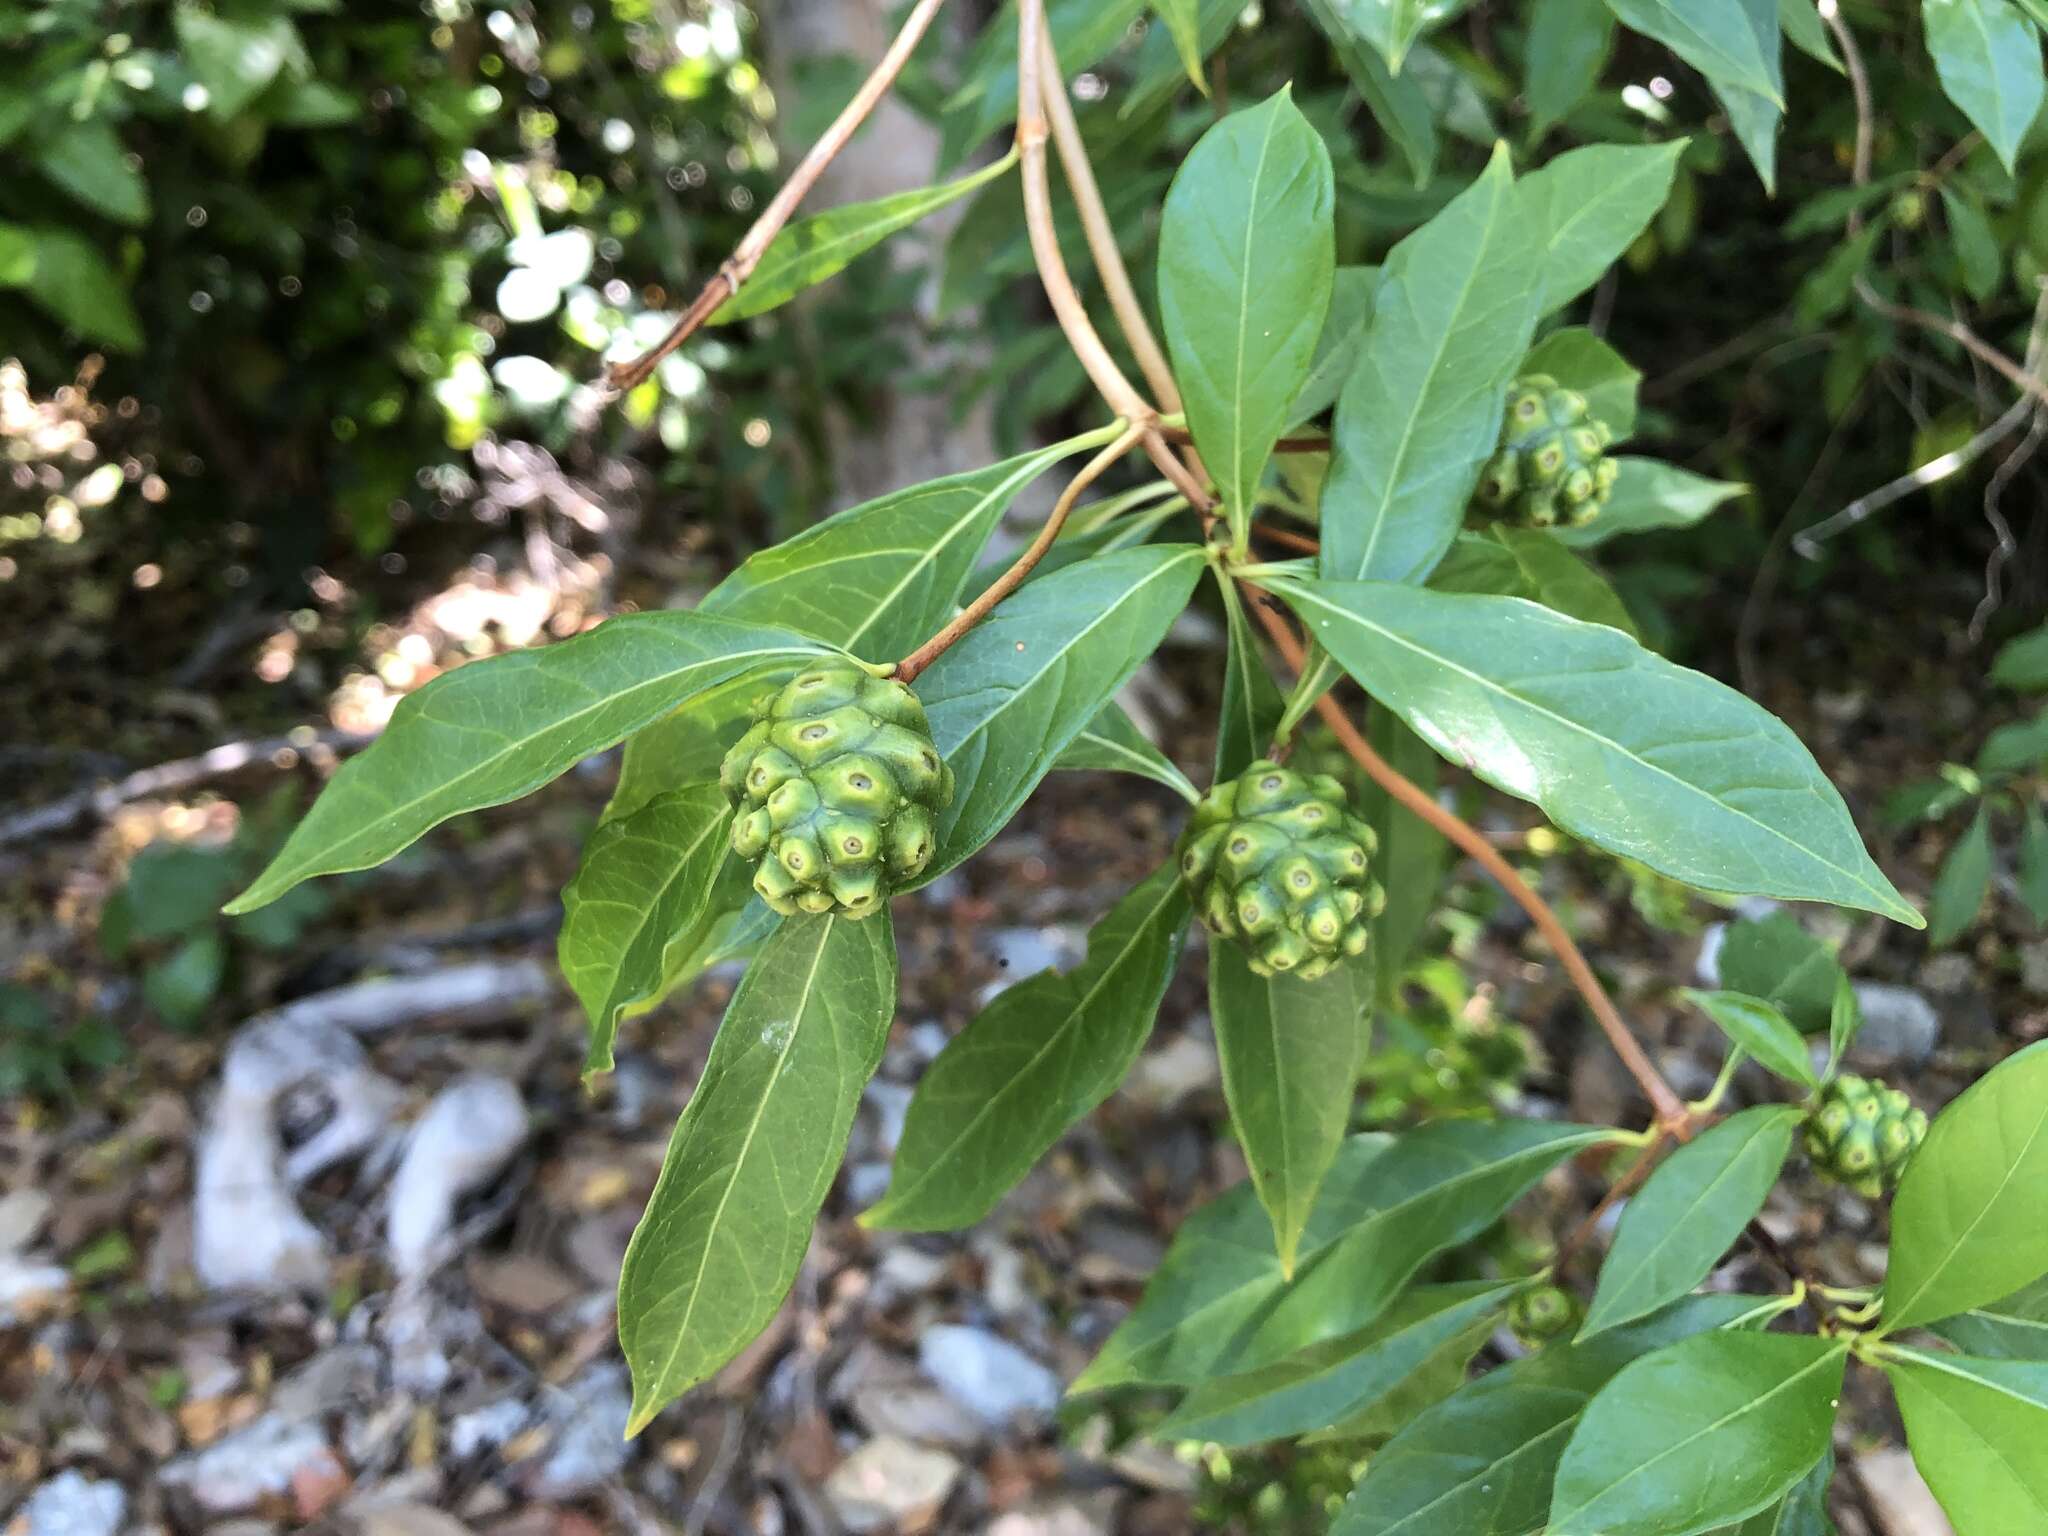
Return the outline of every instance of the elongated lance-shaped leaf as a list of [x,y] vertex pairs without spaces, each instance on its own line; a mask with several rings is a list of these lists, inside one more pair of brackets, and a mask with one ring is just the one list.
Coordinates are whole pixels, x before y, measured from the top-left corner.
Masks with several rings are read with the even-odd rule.
[[1738,1113],[1674,1152],[1652,1175],[1640,1195],[1626,1205],[1580,1337],[1591,1337],[1649,1314],[1692,1291],[1707,1276],[1758,1213],[1781,1171],[1802,1113],[1794,1106],[1762,1105]]
[[2008,172],[2012,172],[2019,146],[2039,112],[2045,90],[2041,39],[2035,28],[2010,0],[1927,0],[1922,8],[1925,42],[1945,94],[1982,133]]
[[1113,430],[1082,435],[984,468],[894,492],[837,514],[790,539],[753,555],[706,596],[698,611],[790,628],[873,661],[891,661],[907,653],[949,620],[993,530],[1020,491],[1060,459],[1103,444],[1115,435]]
[[1334,406],[1364,347],[1381,269],[1371,266],[1341,266],[1334,271],[1330,304],[1309,370],[1289,412],[1288,427],[1298,426]]
[[1136,548],[1086,561],[1021,588],[934,663],[917,682],[935,744],[955,774],[955,797],[939,819],[937,852],[921,880],[929,881],[969,857],[1003,826],[1068,746],[1156,648],[1193,591],[1205,562],[1200,548],[1159,544]]
[[1546,1532],[1551,1536],[1683,1536],[1742,1521],[1783,1498],[1827,1454],[1849,1348],[1846,1339],[1722,1330],[1685,1339],[1629,1364],[1602,1389],[1582,1415],[1558,1468]]
[[1552,530],[1552,536],[1574,548],[1592,547],[1627,534],[1695,525],[1720,507],[1750,492],[1746,484],[1714,480],[1654,459],[1617,455],[1618,475],[1611,498],[1592,521],[1577,527]]
[[1151,0],[1152,8],[1170,35],[1188,78],[1205,97],[1209,89],[1203,70],[1203,63],[1206,50],[1203,45],[1199,0]]
[[692,695],[753,669],[829,653],[827,647],[791,631],[688,612],[660,612],[620,616],[570,640],[471,663],[430,682],[400,702],[382,736],[342,768],[260,877],[225,909],[236,914],[262,907],[307,878],[370,867],[385,860],[449,817],[516,799],[662,716]]
[[620,777],[600,820],[607,822],[633,815],[658,797],[717,777],[725,753],[749,724],[754,703],[786,682],[805,658],[795,658],[738,675],[692,696],[684,704],[630,736],[622,747]]
[[1965,1353],[1997,1359],[2048,1361],[2048,1275],[2010,1295],[1931,1325],[1930,1329]]
[[1659,42],[1714,81],[1735,84],[1783,106],[1782,63],[1774,14],[1767,41],[1751,20],[1754,0],[1607,0],[1610,7],[1623,24]]
[[1136,725],[1122,707],[1112,701],[1067,745],[1054,765],[1054,771],[1108,771],[1138,775],[1170,788],[1191,804],[1199,798],[1191,782]]
[[1165,201],[1160,233],[1159,299],[1164,332],[1194,440],[1221,494],[1234,536],[1242,545],[1261,476],[1310,368],[1329,305],[1334,271],[1334,178],[1327,146],[1284,90],[1257,106],[1232,114],[1208,130],[1185,158]]
[[1586,397],[1589,415],[1607,424],[1617,441],[1625,441],[1634,432],[1639,406],[1638,394],[1643,375],[1603,339],[1586,327],[1565,327],[1553,331],[1531,348],[1516,373],[1546,373]]
[[1427,582],[1432,591],[1522,597],[1588,623],[1603,623],[1633,635],[1636,629],[1622,601],[1603,576],[1545,531],[1496,524],[1483,533],[1460,533]]
[[[1387,894],[1386,905],[1373,920],[1371,950],[1376,966],[1376,993],[1379,1006],[1387,1009],[1395,1002],[1409,955],[1437,907],[1435,900],[1450,847],[1442,833],[1396,801],[1376,784],[1363,793],[1363,806],[1379,840],[1372,873]],[[1437,788],[1442,760],[1389,710],[1373,709],[1366,724],[1369,744],[1395,771],[1433,795]]]
[[1389,67],[1380,49],[1369,45],[1346,0],[1305,0],[1306,11],[1331,43],[1341,65],[1366,104],[1369,113],[1407,160],[1416,188],[1424,187],[1434,173],[1438,154],[1435,101],[1412,72],[1397,76]]
[[1210,944],[1210,1005],[1225,1095],[1254,1187],[1273,1224],[1277,1254],[1283,1275],[1291,1276],[1318,1189],[1343,1139],[1355,1094],[1363,1035],[1360,1018],[1373,1003],[1371,962],[1363,956],[1312,982],[1290,975],[1256,976],[1236,943],[1220,939]]
[[584,1075],[611,1070],[618,1022],[632,1007],[662,990],[665,954],[671,947],[694,948],[721,912],[714,896],[727,856],[732,808],[715,780],[661,796],[632,816],[604,823],[592,835],[576,875],[564,892],[564,916],[557,947],[561,969],[584,1007],[591,1029]]
[[1528,34],[1525,48],[1523,94],[1529,108],[1531,137],[1539,139],[1561,121],[1590,93],[1613,50],[1614,19],[1603,0],[1534,0],[1528,11]]
[[1689,1298],[1649,1318],[1580,1344],[1556,1344],[1470,1383],[1402,1428],[1374,1459],[1332,1528],[1332,1536],[1536,1536],[1547,1519],[1556,1468],[1585,1408],[1600,1389],[1631,1361],[1680,1339],[1734,1324],[1756,1309],[1759,1297],[1718,1295]]
[[1530,253],[1526,222],[1503,145],[1471,187],[1393,249],[1383,269],[1360,361],[1337,400],[1330,471],[1321,498],[1320,574],[1330,578],[1414,582],[1425,578],[1452,542],[1484,462],[1497,445],[1506,386],[1530,342],[1547,268]]
[[1593,286],[1644,230],[1667,199],[1684,141],[1652,146],[1595,145],[1561,154],[1518,182],[1517,197],[1532,230],[1543,233],[1544,268],[1540,312],[1553,312]]
[[1045,971],[1003,991],[942,1051],[917,1086],[898,1145],[889,1190],[861,1219],[869,1227],[933,1231],[969,1226],[985,1217],[1071,1125],[1099,1105],[1125,1076],[1143,1046],[1181,954],[1188,922],[1188,898],[1171,863],[1140,884],[1091,930],[1085,961],[1068,973]]
[[2048,1523],[2048,1363],[1977,1359],[1900,1349],[1886,1359],[1885,1368],[1900,1407],[1914,1461],[1958,1532],[1974,1536],[2030,1536]]
[[1286,704],[1258,646],[1251,621],[1245,612],[1234,581],[1219,573],[1219,590],[1226,616],[1226,661],[1223,696],[1219,711],[1214,782],[1220,784],[1244,772],[1248,766],[1266,753],[1284,712]]
[[896,999],[896,960],[887,911],[862,920],[808,915],[785,920],[741,981],[715,1039],[703,1076],[677,1124],[655,1190],[627,1249],[619,1289],[619,1335],[634,1380],[629,1434],[638,1433],[666,1403],[723,1365],[772,1320],[802,1263],[816,1217],[841,1162],[854,1112],[884,1049]]
[[1233,1447],[1306,1434],[1354,1418],[1397,1390],[1428,1365],[1439,1349],[1503,1310],[1517,1287],[1486,1281],[1419,1287],[1406,1294],[1370,1327],[1318,1345],[1264,1369],[1218,1378],[1198,1385],[1150,1435],[1162,1441],[1199,1440]]
[[1015,148],[1001,159],[953,181],[830,210],[792,223],[777,234],[746,284],[712,314],[709,324],[729,323],[771,311],[803,291],[825,281],[889,237],[1006,174],[1017,164]]
[[1786,1080],[1812,1089],[1820,1084],[1805,1039],[1795,1025],[1775,1006],[1758,998],[1731,991],[1706,992],[1685,988],[1681,994],[1688,1002],[1706,1012],[1727,1037],[1750,1054],[1769,1071]]
[[1449,759],[1510,794],[1535,802],[1561,829],[1700,889],[1825,902],[1873,911],[1918,928],[1923,922],[1871,861],[1841,798],[1787,726],[1726,685],[1663,660],[1615,629],[1582,623],[1520,599],[1439,594],[1385,583],[1316,582],[1273,576],[1265,583],[1295,607],[1313,637],[1357,680]]

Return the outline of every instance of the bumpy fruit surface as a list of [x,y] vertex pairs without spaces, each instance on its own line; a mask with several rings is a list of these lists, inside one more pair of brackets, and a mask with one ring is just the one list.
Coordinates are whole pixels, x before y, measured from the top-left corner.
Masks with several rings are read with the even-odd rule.
[[1567,1333],[1577,1325],[1581,1315],[1578,1302],[1570,1293],[1554,1285],[1539,1285],[1523,1291],[1516,1296],[1509,1309],[1508,1325],[1515,1338],[1527,1347],[1536,1348]]
[[1508,393],[1498,449],[1482,472],[1476,498],[1479,506],[1528,526],[1579,525],[1591,520],[1610,497],[1620,466],[1604,453],[1613,436],[1607,424],[1590,415],[1586,398],[1547,375],[1531,374],[1518,379]]
[[1867,1198],[1876,1198],[1895,1186],[1927,1131],[1928,1119],[1900,1090],[1846,1073],[1826,1084],[1805,1121],[1803,1137],[1806,1150],[1821,1177],[1846,1186]]
[[892,889],[923,871],[934,850],[936,817],[953,798],[953,776],[933,745],[923,708],[908,686],[874,676],[854,663],[826,662],[805,670],[756,705],[754,723],[726,755],[721,766],[720,785],[735,807],[731,846],[743,859],[758,860],[753,889],[782,914],[835,912],[858,919],[882,909]]
[[1179,846],[1181,869],[1201,921],[1214,933],[1237,942],[1247,951],[1251,970],[1264,977],[1287,972],[1313,980],[1367,947],[1369,919],[1384,907],[1384,892],[1370,879],[1370,860],[1378,842],[1372,828],[1349,811],[1343,786],[1329,775],[1301,773],[1262,759],[1237,778],[1213,787],[1198,805]]

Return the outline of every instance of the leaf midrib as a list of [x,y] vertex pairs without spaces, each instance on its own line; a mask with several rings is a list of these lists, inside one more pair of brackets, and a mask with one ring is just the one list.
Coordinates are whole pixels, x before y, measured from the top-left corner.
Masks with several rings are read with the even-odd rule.
[[[1928,1271],[1927,1276],[1896,1310],[1894,1317],[1908,1317],[1912,1307],[1954,1262],[1957,1255],[2004,1194],[2048,1124],[2048,1106],[2044,1106],[2018,1155],[2008,1162],[1995,1189],[1985,1200],[1971,1221],[1955,1239],[1942,1259]],[[1885,1324],[1887,1332],[1902,1325],[1888,1317]]]

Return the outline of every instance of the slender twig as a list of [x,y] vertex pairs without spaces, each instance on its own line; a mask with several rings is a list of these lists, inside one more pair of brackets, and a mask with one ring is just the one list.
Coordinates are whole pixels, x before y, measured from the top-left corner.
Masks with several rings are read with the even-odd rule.
[[1319,542],[1313,538],[1268,524],[1255,521],[1249,526],[1253,535],[1307,554],[1319,553]]
[[[1689,1136],[1692,1117],[1688,1109],[1636,1040],[1572,936],[1552,908],[1537,895],[1483,835],[1389,765],[1376,753],[1334,698],[1325,693],[1315,706],[1347,752],[1391,797],[1451,841],[1476,862],[1524,909],[1550,946],[1622,1062],[1648,1098],[1659,1126],[1682,1141]],[[1305,649],[1262,590],[1245,583],[1250,604],[1290,668],[1300,674],[1309,663]]]
[[1027,578],[1053,545],[1082,492],[1141,441],[1143,429],[1132,425],[1084,466],[1067,485],[1038,534],[1011,566],[952,620],[897,664],[894,675],[899,682],[909,683],[986,616]]
[[737,293],[817,180],[887,93],[946,0],[918,0],[893,42],[853,98],[801,161],[740,242],[662,341],[638,360],[613,365],[607,376],[611,389],[622,394],[637,387],[729,298]]
[[1643,1184],[1658,1165],[1670,1139],[1663,1126],[1654,1128],[1651,1141],[1617,1181],[1606,1192],[1594,1207],[1560,1244],[1553,1265],[1560,1274],[1572,1257],[1592,1239],[1605,1217],[1616,1205],[1630,1196]]
[[[1274,451],[1280,453],[1328,453],[1332,451],[1332,439],[1319,433],[1281,437],[1275,442]],[[1184,426],[1162,426],[1158,429],[1168,441],[1179,444],[1192,443],[1192,433]]]

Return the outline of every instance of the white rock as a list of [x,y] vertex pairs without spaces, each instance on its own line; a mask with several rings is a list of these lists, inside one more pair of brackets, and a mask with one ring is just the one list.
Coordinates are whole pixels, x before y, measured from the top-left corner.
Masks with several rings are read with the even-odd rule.
[[1861,1059],[1908,1065],[1920,1064],[1932,1053],[1941,1033],[1941,1017],[1926,996],[1912,988],[1881,983],[1857,982],[1852,986],[1865,1020],[1852,1048],[1852,1054]]
[[0,1256],[23,1252],[40,1233],[52,1207],[51,1197],[41,1189],[23,1188],[13,1191],[0,1200]]
[[554,1439],[528,1491],[537,1498],[559,1500],[580,1497],[619,1475],[625,1468],[633,1448],[624,1437],[631,1411],[630,1387],[624,1366],[613,1363],[600,1363],[584,1370],[561,1394],[547,1405],[548,1416],[556,1426]]
[[474,1073],[454,1080],[436,1096],[413,1129],[390,1189],[386,1242],[394,1267],[402,1279],[422,1276],[447,1258],[442,1240],[448,1233],[458,1198],[493,1177],[523,1144],[529,1127],[525,1105],[517,1087],[502,1077]]
[[20,1512],[26,1521],[25,1536],[117,1536],[126,1512],[126,1493],[120,1484],[112,1481],[91,1481],[75,1470],[65,1470],[41,1484]]
[[158,1475],[163,1485],[184,1487],[201,1507],[210,1513],[229,1513],[251,1508],[266,1496],[288,1493],[298,1472],[321,1472],[329,1465],[338,1465],[318,1423],[294,1422],[275,1415],[267,1415],[205,1448],[167,1464]]
[[1113,1536],[1120,1496],[1116,1490],[1108,1489],[1083,1498],[1069,1496],[1034,1502],[1002,1514],[986,1528],[986,1536]]
[[824,1493],[846,1528],[857,1534],[895,1525],[913,1525],[930,1516],[948,1497],[962,1472],[961,1462],[946,1452],[917,1445],[893,1436],[881,1436],[864,1444],[837,1466],[824,1482]]
[[23,1316],[65,1292],[70,1282],[69,1272],[60,1266],[10,1254],[0,1254],[0,1326],[11,1326]]
[[956,1401],[974,1412],[992,1426],[1000,1426],[1025,1415],[1048,1415],[1057,1407],[1061,1389],[1055,1373],[998,1335],[973,1327],[939,1324],[926,1329],[919,1343],[919,1361],[922,1369]]
[[1919,1473],[1906,1449],[1886,1449],[1858,1458],[1856,1465],[1881,1529],[1881,1536],[1956,1536],[1951,1525]]
[[1220,1070],[1213,1042],[1190,1033],[1181,1033],[1171,1038],[1164,1046],[1143,1053],[1118,1092],[1142,1108],[1162,1113],[1194,1094],[1209,1090],[1220,1084]]
[[213,1289],[318,1290],[326,1285],[330,1265],[324,1240],[300,1210],[282,1174],[270,1096],[253,1097],[225,1091],[216,1104],[199,1148],[193,1213],[194,1267],[202,1281]]
[[506,1397],[457,1416],[449,1426],[449,1451],[456,1460],[464,1460],[502,1445],[526,1428],[533,1415],[525,1402],[515,1397]]

